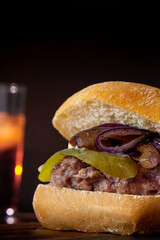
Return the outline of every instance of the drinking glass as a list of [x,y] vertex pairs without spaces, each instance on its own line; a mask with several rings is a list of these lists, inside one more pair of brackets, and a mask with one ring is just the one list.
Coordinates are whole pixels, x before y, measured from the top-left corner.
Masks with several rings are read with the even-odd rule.
[[13,83],[11,84],[4,84],[0,83],[0,216],[8,215],[9,216],[13,215],[17,209],[18,199],[19,190],[20,186],[23,167],[22,160],[23,162],[24,137],[26,117],[25,116],[26,90],[27,92],[26,86]]

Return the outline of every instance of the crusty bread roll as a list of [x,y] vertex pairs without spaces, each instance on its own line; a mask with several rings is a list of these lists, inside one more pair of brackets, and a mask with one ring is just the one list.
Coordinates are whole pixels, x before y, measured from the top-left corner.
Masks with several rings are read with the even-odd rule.
[[[160,196],[144,196],[121,194],[102,192],[93,192],[54,187],[49,185],[38,185],[33,198],[33,205],[35,213],[40,223],[47,228],[57,230],[75,230],[87,232],[109,232],[126,235],[129,235],[135,232],[143,233],[160,232]],[[53,119],[53,125],[66,139],[70,139],[73,135],[82,130],[96,126],[105,123],[121,123],[140,128],[147,129],[151,131],[160,133],[160,90],[156,88],[141,84],[122,82],[105,82],[90,86],[80,91],[67,99],[57,111]]]
[[60,108],[57,111],[53,119],[53,125],[66,139],[70,139],[73,135],[82,130],[104,123],[121,123],[141,128],[160,133],[160,89],[153,87],[141,84],[126,82],[118,82],[115,81],[111,82],[106,82],[92,85],[76,93],[64,102]]
[[144,196],[99,192],[93,192],[54,187],[49,185],[45,185],[39,184],[34,195],[33,204],[34,210],[38,220],[45,228],[56,230],[76,230],[86,232],[110,232],[123,235],[129,235],[135,232],[143,233],[160,232],[160,196]]

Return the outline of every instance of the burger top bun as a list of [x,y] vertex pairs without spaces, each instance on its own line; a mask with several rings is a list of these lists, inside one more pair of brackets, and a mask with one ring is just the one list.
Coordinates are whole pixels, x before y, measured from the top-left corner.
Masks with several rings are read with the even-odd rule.
[[61,106],[56,112],[53,118],[53,125],[66,139],[70,139],[73,135],[82,130],[98,125],[111,122],[114,123],[116,122],[125,124],[140,128],[146,129],[151,131],[160,133],[160,89],[142,84],[127,82],[123,82],[114,81],[110,82],[105,82],[92,85],[76,93],[65,101]]

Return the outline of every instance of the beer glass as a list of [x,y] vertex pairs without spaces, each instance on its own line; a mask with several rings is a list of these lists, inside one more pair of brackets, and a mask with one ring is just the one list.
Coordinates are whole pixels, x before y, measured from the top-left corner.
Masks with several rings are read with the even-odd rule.
[[13,215],[17,208],[19,190],[20,186],[23,167],[22,160],[23,162],[24,135],[25,129],[25,124],[26,120],[25,115],[26,90],[26,86],[13,83],[11,84],[4,84],[0,83],[0,215]]

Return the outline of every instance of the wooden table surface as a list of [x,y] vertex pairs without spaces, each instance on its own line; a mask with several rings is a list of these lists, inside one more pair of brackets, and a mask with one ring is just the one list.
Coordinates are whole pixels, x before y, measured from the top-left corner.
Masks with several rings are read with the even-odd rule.
[[[160,235],[154,234],[153,234],[146,236],[132,235],[134,236],[126,236],[114,235],[107,233],[86,233],[71,231],[54,231],[45,229],[40,225],[36,219],[35,215],[32,213],[20,213],[13,217],[8,217],[5,221],[1,219],[0,222],[0,239],[54,239],[77,239],[75,240],[82,239],[86,239],[90,240],[91,239],[95,240],[98,239],[102,240],[106,239],[111,240],[143,240],[149,240],[153,239],[157,240],[160,239]],[[10,224],[5,223],[8,221]]]

